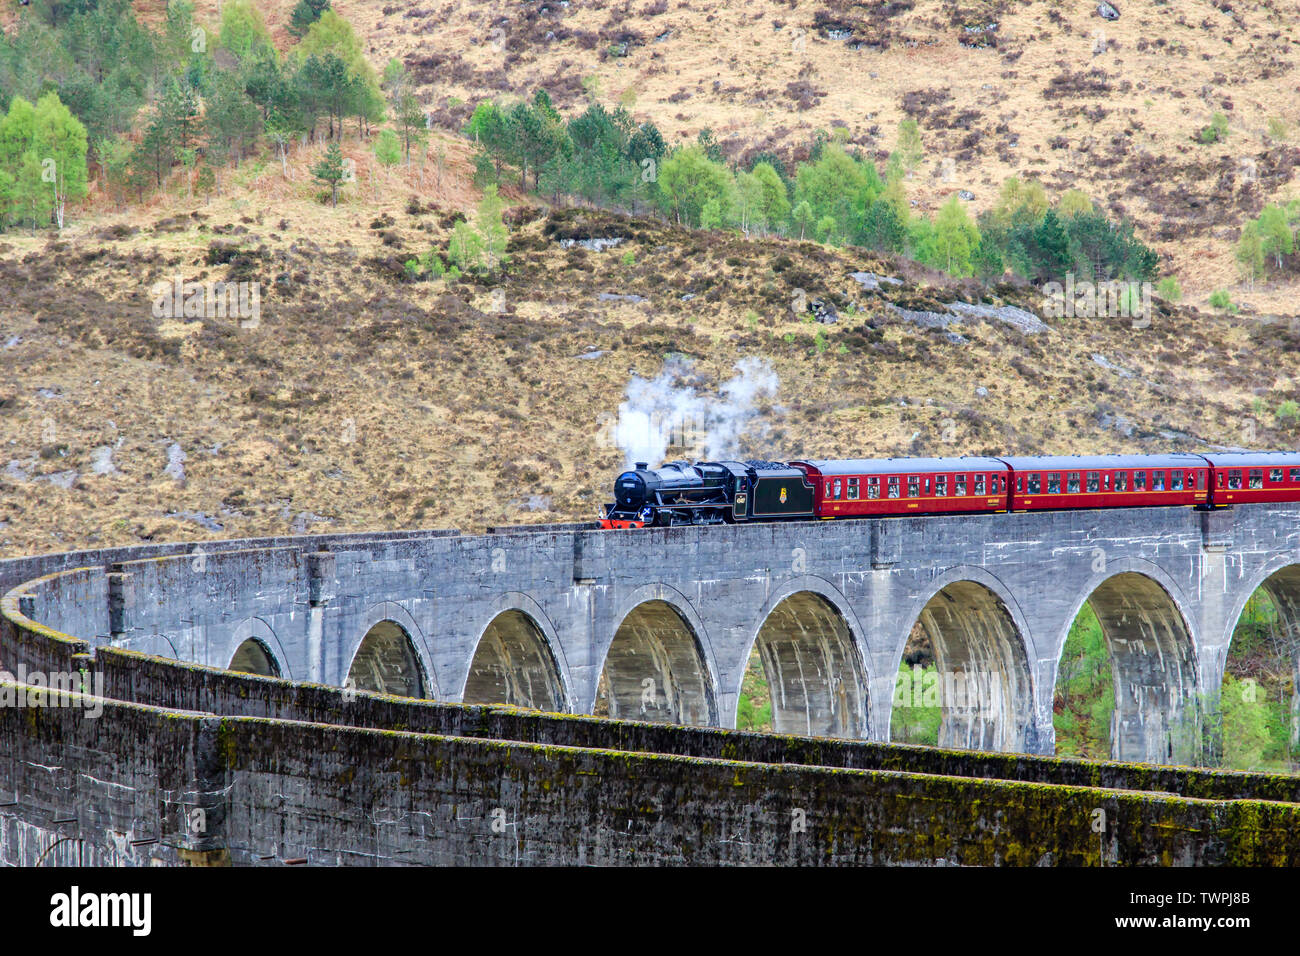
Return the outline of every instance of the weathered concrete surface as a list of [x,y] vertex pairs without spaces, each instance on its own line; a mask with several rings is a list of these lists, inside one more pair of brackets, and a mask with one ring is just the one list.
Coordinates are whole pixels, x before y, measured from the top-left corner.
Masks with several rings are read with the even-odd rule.
[[0,580],[23,619],[82,639],[81,647],[43,643],[22,653],[24,628],[7,621],[14,654],[69,656],[108,645],[221,667],[262,656],[285,678],[414,692],[445,699],[511,703],[573,713],[605,712],[642,718],[732,726],[749,651],[757,645],[771,680],[778,730],[886,740],[894,682],[906,637],[918,620],[931,636],[943,675],[981,689],[975,700],[944,699],[944,745],[1041,754],[1054,750],[1051,707],[1059,657],[1071,623],[1086,600],[1101,620],[1116,663],[1115,758],[1181,763],[1196,758],[1200,709],[1217,695],[1232,630],[1249,594],[1267,581],[1295,635],[1300,627],[1300,506],[1256,505],[1213,514],[1179,509],[946,517],[603,532],[565,527],[473,537],[442,533],[278,539],[190,549],[142,548],[0,563]]
[[790,763],[834,767],[893,770],[1166,793],[1208,799],[1248,799],[1300,803],[1300,775],[1230,772],[1180,767],[955,750],[941,748],[667,725],[640,720],[613,720],[543,713],[517,708],[415,700],[262,677],[252,677],[192,664],[182,665],[129,652],[105,650],[96,658],[105,696],[183,710],[236,716],[273,717],[299,721],[580,747],[719,758],[764,763]]
[[[0,812],[0,863],[32,865],[41,862],[112,864],[174,863],[264,865],[295,861],[332,864],[725,864],[1294,865],[1300,862],[1300,805],[1249,800],[1205,800],[1087,787],[565,747],[253,718],[223,718],[103,700],[103,714],[87,720],[80,707],[0,708],[0,767],[16,794]],[[642,723],[641,733],[675,735],[680,729]],[[1105,834],[1092,829],[1098,808],[1106,814]],[[0,693],[20,689],[12,682],[0,682]]]

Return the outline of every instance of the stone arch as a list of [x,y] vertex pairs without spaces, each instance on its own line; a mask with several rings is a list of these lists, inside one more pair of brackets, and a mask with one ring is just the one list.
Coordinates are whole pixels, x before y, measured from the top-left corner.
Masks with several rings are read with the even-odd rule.
[[1300,749],[1300,565],[1290,555],[1274,559],[1255,577],[1251,586],[1238,596],[1228,616],[1222,659],[1215,664],[1221,683],[1234,636],[1249,599],[1262,588],[1277,611],[1281,646],[1276,650],[1289,658],[1292,687],[1290,707],[1290,745],[1293,751]]
[[181,660],[185,659],[179,652],[175,644],[168,635],[161,633],[153,633],[139,636],[130,636],[114,641],[112,646],[164,659]]
[[226,669],[241,673],[280,678],[279,665],[268,646],[258,639],[250,637],[239,645]]
[[254,674],[292,679],[288,658],[275,632],[267,622],[259,618],[249,618],[240,623],[233,631],[227,647],[231,648],[225,669]]
[[717,725],[714,673],[700,636],[703,632],[700,619],[683,595],[666,585],[648,585],[634,593],[619,616],[619,623],[602,664],[594,712],[597,716],[691,725]]
[[428,682],[426,673],[409,633],[402,625],[386,618],[376,622],[367,629],[352,659],[344,685],[355,689],[390,695],[414,698],[426,698]]
[[1111,725],[1111,754],[1114,759],[1155,763],[1197,764],[1202,754],[1200,703],[1198,699],[1200,684],[1195,652],[1195,635],[1178,588],[1160,568],[1148,562],[1131,559],[1112,563],[1090,581],[1069,617],[1056,645],[1058,658],[1071,625],[1086,601],[1093,609],[1112,658],[1116,706]]
[[487,624],[480,633],[466,677],[461,698],[465,703],[500,704],[530,708],[550,712],[565,712],[567,698],[561,660],[557,655],[558,642],[553,628],[540,606],[525,595],[513,593],[503,596]]
[[[857,635],[862,633],[845,597],[829,582],[812,576],[803,576],[790,581],[770,596],[759,616],[748,646],[757,646],[771,692],[773,725],[775,732],[846,738],[865,738],[867,730],[868,673]],[[745,669],[741,666],[735,690],[738,703]]]
[[[919,695],[923,701],[937,689],[941,715],[938,746],[996,752],[1029,752],[1035,740],[1033,682],[1025,627],[1018,609],[999,580],[981,569],[963,568],[947,572],[909,618],[910,625],[921,625],[934,650],[938,682],[936,688],[914,680],[896,688],[896,694]],[[898,660],[912,627],[908,626],[899,649]]]
[[439,686],[429,649],[429,643],[422,628],[411,613],[400,603],[384,600],[369,606],[361,617],[355,633],[360,635],[357,646],[352,649],[352,660],[355,661],[365,639],[376,626],[385,622],[398,627],[407,636],[410,652],[415,656],[415,669],[419,675],[424,697],[437,698]]

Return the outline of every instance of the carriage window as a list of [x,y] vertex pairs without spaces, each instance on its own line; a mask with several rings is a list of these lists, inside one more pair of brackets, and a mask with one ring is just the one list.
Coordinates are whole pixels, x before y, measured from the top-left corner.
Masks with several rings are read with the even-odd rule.
[[1017,479],[1016,489],[1018,493],[1023,492],[1024,488],[1024,477],[1020,475]]
[[1289,471],[1289,480],[1292,482],[1300,482],[1300,468],[1291,468]]
[[836,479],[834,483],[834,492],[833,497],[837,499],[842,498],[842,482],[840,479]]
[[1124,471],[1120,471],[1115,474],[1114,489],[1117,492],[1124,492],[1127,488],[1127,472]]
[[855,478],[849,478],[847,484],[847,496],[849,500],[857,500],[859,497],[859,479]]
[[947,476],[937,476],[935,479],[935,496],[947,496]]
[[897,476],[888,478],[888,497],[892,499],[896,499],[900,497],[900,482]]
[[1041,490],[1041,475],[1036,473],[1028,475],[1028,492],[1031,494],[1038,494]]
[[1270,482],[1282,482],[1282,468],[1270,469]]
[[1133,482],[1134,491],[1142,491],[1146,489],[1146,475],[1145,471],[1135,471],[1134,476],[1134,484]]
[[1086,488],[1088,492],[1097,492],[1100,490],[1099,477],[1099,472],[1088,472]]
[[1161,491],[1165,490],[1165,474],[1163,470],[1155,470],[1152,474],[1152,491]]
[[967,493],[967,476],[963,474],[955,476],[954,483],[954,496],[965,496]]
[[985,475],[981,474],[976,474],[974,478],[973,494],[978,495],[985,495]]
[[1263,488],[1263,478],[1261,469],[1250,469],[1249,486],[1251,488]]
[[1080,490],[1080,473],[1069,473],[1067,488],[1068,493],[1078,493]]
[[876,477],[868,478],[867,491],[867,499],[878,499],[879,495],[879,479]]
[[833,487],[833,481],[827,478],[825,488],[825,494],[827,498],[834,498]]
[[1049,473],[1047,477],[1047,490],[1049,494],[1059,494],[1061,491],[1061,478],[1059,473]]
[[1206,471],[1202,469],[1197,471],[1197,488],[1203,491],[1206,487],[1207,475]]
[[908,497],[918,497],[920,493],[920,478],[917,476],[909,476],[908,481]]
[[1183,490],[1183,471],[1179,470],[1173,470],[1171,473],[1171,489],[1176,491]]
[[1242,489],[1242,472],[1239,470],[1229,470],[1228,487],[1231,489]]

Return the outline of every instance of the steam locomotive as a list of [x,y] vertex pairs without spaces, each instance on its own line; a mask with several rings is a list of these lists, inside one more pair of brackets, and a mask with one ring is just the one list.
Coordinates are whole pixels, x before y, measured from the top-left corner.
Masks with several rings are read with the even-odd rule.
[[644,461],[615,479],[614,501],[602,510],[599,524],[606,529],[767,521],[1162,506],[1217,508],[1243,503],[1300,501],[1300,452],[1239,452],[1198,454],[1002,457],[765,461],[672,461],[652,470]]

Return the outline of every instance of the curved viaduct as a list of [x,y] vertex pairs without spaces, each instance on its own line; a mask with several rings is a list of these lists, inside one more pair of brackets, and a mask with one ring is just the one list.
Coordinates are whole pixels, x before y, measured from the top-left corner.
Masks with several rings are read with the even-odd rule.
[[1250,505],[1213,513],[1169,509],[913,518],[603,532],[582,525],[521,527],[475,537],[440,531],[320,536],[115,549],[0,561],[9,666],[50,663],[37,648],[59,640],[81,655],[110,647],[210,666],[391,694],[682,724],[734,727],[740,686],[752,649],[757,647],[770,680],[777,732],[887,741],[898,667],[910,632],[919,621],[933,643],[941,675],[943,747],[1043,754],[1054,752],[1052,705],[1058,663],[1071,623],[1086,601],[1094,608],[1113,655],[1116,690],[1112,756],[1130,761],[1181,763],[1197,759],[1201,708],[1216,699],[1234,626],[1250,594],[1263,585],[1275,599],[1294,650],[1300,645],[1300,505]]

